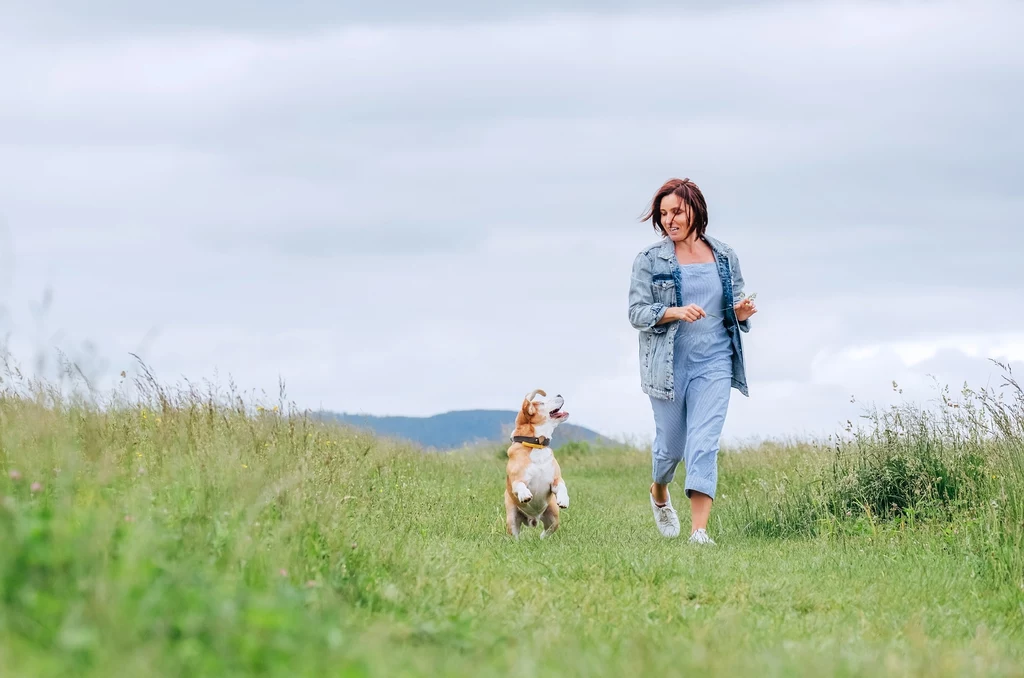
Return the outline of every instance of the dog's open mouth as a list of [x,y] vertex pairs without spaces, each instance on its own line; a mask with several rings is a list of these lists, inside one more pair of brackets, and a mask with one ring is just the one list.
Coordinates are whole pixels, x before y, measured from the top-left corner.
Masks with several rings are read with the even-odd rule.
[[564,418],[568,416],[568,412],[563,412],[562,408],[560,407],[553,410],[549,413],[549,417],[553,419],[560,419]]

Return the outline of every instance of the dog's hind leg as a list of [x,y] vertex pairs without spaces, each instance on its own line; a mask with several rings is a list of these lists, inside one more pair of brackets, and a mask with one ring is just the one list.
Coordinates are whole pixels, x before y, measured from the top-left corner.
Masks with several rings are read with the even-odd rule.
[[554,495],[550,495],[548,503],[548,507],[542,515],[541,520],[545,528],[541,534],[541,538],[546,538],[555,532],[559,526],[559,508]]
[[521,527],[525,519],[521,512],[518,509],[513,499],[506,490],[504,497],[505,498],[506,516],[506,525],[508,534],[518,539]]

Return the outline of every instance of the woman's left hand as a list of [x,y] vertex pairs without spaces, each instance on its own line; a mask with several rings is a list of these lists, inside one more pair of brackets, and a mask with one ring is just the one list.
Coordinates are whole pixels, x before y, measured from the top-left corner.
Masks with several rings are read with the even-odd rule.
[[738,322],[742,322],[747,320],[758,311],[753,301],[752,298],[747,298],[735,305],[734,308]]

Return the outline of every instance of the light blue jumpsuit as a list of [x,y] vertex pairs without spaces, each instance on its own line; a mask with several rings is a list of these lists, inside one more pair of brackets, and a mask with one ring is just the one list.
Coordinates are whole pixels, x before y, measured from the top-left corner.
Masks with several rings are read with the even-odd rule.
[[651,397],[656,427],[652,456],[654,483],[665,484],[672,482],[679,461],[684,461],[685,477],[684,490],[688,498],[694,490],[714,498],[717,486],[717,458],[721,435],[729,402],[732,373],[732,345],[723,321],[725,299],[717,266],[714,262],[680,265],[682,280],[682,305],[698,304],[709,316],[694,322],[678,321],[673,352],[673,373],[675,384],[675,400],[669,400]]

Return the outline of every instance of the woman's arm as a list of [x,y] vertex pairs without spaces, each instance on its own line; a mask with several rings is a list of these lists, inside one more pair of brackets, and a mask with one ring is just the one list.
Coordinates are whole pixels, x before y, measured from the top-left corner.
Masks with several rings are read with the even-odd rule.
[[[729,257],[733,283],[733,299],[736,306],[739,306],[743,301],[745,282],[743,278],[738,257],[734,251],[730,250]],[[748,318],[738,322],[741,331],[750,332],[750,319]]]
[[641,252],[635,259],[633,264],[628,298],[629,310],[628,314],[631,325],[637,330],[661,333],[667,331],[666,324],[672,320],[666,317],[667,306],[654,300],[652,285],[652,272],[651,263],[645,252]]
[[652,273],[649,259],[642,253],[634,260],[629,296],[629,316],[631,324],[638,330],[659,333],[667,331],[666,325],[675,321],[693,322],[707,316],[706,312],[694,303],[684,307],[666,306],[659,302],[654,301],[651,282]]

